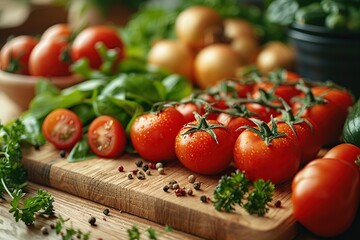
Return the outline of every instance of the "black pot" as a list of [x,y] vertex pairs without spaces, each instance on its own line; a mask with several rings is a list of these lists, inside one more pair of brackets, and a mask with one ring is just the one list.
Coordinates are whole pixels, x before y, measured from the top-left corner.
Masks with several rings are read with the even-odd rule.
[[338,31],[333,31],[323,27],[308,25],[293,24],[290,28],[288,34],[290,43],[294,46],[296,54],[296,70],[302,77],[314,80],[326,81],[329,80],[334,82],[341,86],[349,89],[355,96],[360,97],[360,32]]

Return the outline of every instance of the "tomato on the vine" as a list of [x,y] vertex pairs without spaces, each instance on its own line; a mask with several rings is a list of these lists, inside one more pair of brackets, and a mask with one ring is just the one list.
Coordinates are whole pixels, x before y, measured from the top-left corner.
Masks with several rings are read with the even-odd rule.
[[89,127],[88,132],[88,142],[91,149],[97,156],[107,158],[113,158],[118,156],[122,154],[126,147],[126,135],[124,129],[118,120],[110,116],[104,115],[96,118],[92,121]]
[[49,113],[44,120],[42,127],[42,132],[47,141],[53,144],[56,148],[60,149],[67,150],[71,149],[82,137],[82,131],[83,127],[80,119],[75,113],[67,109],[61,109],[57,109]]
[[35,46],[30,56],[29,61],[29,69],[30,75],[47,77],[66,76],[71,75],[70,71],[70,67],[71,61],[68,57],[68,44],[65,40],[61,39],[53,38],[42,40]]
[[296,173],[300,165],[300,150],[298,145],[288,136],[277,131],[275,127],[270,128],[264,121],[256,121],[258,128],[247,129],[240,134],[235,143],[234,150],[234,163],[239,170],[244,171],[249,179],[253,181],[260,179],[269,180],[273,183],[276,184],[282,183],[291,179]]
[[0,69],[8,72],[27,75],[29,74],[29,58],[33,48],[37,45],[38,41],[35,37],[29,36],[18,36],[13,38],[6,43],[2,48],[0,54]]
[[177,106],[176,105],[176,110],[178,110],[184,117],[186,124],[195,120],[194,113],[195,112],[201,114],[205,113],[204,112],[204,109],[202,109],[201,104],[200,104],[193,102],[187,102],[189,103],[184,103]]
[[355,217],[359,203],[360,180],[358,171],[347,162],[336,159],[323,158],[313,160],[297,173],[292,183],[292,194],[293,214],[296,220],[298,221],[308,229],[318,235],[328,237],[338,235],[347,230],[353,221]]
[[182,114],[173,107],[168,107],[159,111],[147,113],[136,118],[131,127],[130,134],[131,141],[134,148],[140,156],[146,160],[153,162],[176,160],[175,147],[175,139],[177,134],[186,122]]
[[205,117],[184,126],[177,135],[175,146],[176,155],[179,161],[187,168],[195,173],[206,174],[216,174],[221,172],[227,168],[232,160],[233,138],[231,131],[223,125],[215,120],[205,120]]
[[56,38],[61,39],[65,41],[69,41],[72,33],[72,31],[69,25],[64,23],[60,23],[51,26],[44,31],[41,37],[41,40]]
[[125,47],[123,42],[120,36],[115,29],[109,26],[101,25],[97,25],[86,28],[79,33],[74,40],[72,45],[71,52],[71,56],[74,61],[84,58],[88,59],[91,68],[96,69],[100,67],[103,62],[101,57],[96,48],[97,44],[103,43],[107,49],[111,49],[117,51],[117,56],[115,64],[119,63],[125,56]]
[[332,158],[341,160],[346,161],[353,165],[356,169],[358,169],[360,174],[360,167],[358,164],[354,163],[359,159],[360,155],[360,148],[355,145],[348,143],[342,143],[333,147],[328,151],[327,151],[323,157],[324,158]]

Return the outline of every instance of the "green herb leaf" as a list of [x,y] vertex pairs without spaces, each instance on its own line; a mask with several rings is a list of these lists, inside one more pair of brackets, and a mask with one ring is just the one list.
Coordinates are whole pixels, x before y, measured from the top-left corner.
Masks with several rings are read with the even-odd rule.
[[275,185],[270,182],[271,181],[266,181],[266,182],[262,179],[256,180],[253,184],[254,189],[250,192],[248,196],[247,201],[244,205],[244,209],[250,214],[256,214],[259,216],[263,216],[268,212],[269,208],[267,207],[267,203],[271,201],[274,194]]

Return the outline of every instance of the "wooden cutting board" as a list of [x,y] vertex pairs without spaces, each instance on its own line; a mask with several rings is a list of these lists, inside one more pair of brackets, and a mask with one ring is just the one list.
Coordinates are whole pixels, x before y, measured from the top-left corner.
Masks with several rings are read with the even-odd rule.
[[[23,163],[29,173],[29,180],[37,183],[55,188],[132,214],[162,224],[167,224],[179,230],[207,239],[292,239],[296,234],[296,223],[292,215],[290,183],[286,183],[277,187],[273,202],[269,204],[270,210],[265,217],[251,216],[238,206],[234,213],[217,212],[211,203],[204,203],[200,201],[200,196],[205,195],[211,198],[220,176],[213,176],[195,175],[202,184],[200,191],[193,190],[194,195],[177,197],[173,191],[164,192],[162,188],[172,180],[176,180],[181,187],[192,188],[192,184],[188,183],[187,177],[192,173],[186,169],[178,162],[167,163],[164,168],[166,173],[162,176],[155,170],[151,171],[153,175],[147,176],[145,180],[140,180],[136,178],[130,180],[126,177],[128,172],[139,168],[134,163],[138,156],[125,155],[116,160],[100,159],[95,159],[74,163],[68,163],[65,159],[60,157],[59,152],[50,145],[45,145],[40,150],[24,149],[24,156]],[[282,205],[279,209],[274,206],[275,200],[281,200]],[[118,165],[124,166],[124,172],[118,172]]]

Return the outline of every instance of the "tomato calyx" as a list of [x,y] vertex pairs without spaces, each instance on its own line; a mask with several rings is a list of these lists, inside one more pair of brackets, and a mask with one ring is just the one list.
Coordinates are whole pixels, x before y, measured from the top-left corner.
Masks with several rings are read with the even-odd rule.
[[303,97],[299,99],[297,97],[296,101],[301,102],[303,107],[300,109],[300,113],[301,113],[305,110],[312,107],[312,106],[322,104],[326,104],[328,101],[324,98],[319,96],[315,96],[312,91],[310,87],[307,87],[304,83],[304,82],[299,83],[301,84],[296,85],[296,88],[304,93],[304,97]]
[[299,124],[305,122],[309,127],[312,133],[313,131],[313,127],[311,123],[306,118],[302,118],[300,114],[298,114],[294,115],[294,114],[291,107],[281,98],[280,99],[284,107],[284,109],[280,109],[281,113],[281,118],[278,118],[274,120],[277,122],[283,122],[287,124],[291,129],[295,136],[298,137],[298,135],[295,129],[294,125]]
[[279,103],[274,102],[280,100],[274,95],[272,91],[270,91],[268,92],[263,89],[259,88],[258,90],[260,95],[256,98],[241,99],[237,101],[236,102],[240,104],[245,103],[254,103],[262,105],[269,108],[275,109],[279,109],[283,106]]
[[217,145],[219,143],[217,139],[217,137],[213,130],[213,129],[218,128],[225,128],[227,127],[221,124],[215,124],[209,123],[206,119],[210,112],[208,111],[203,115],[201,117],[201,115],[195,112],[194,115],[195,115],[196,123],[189,123],[184,126],[186,127],[190,127],[190,129],[183,133],[181,134],[184,135],[185,135],[193,133],[199,131],[204,131],[208,133],[214,139]]
[[277,126],[273,117],[271,115],[271,127],[265,122],[258,119],[252,118],[248,118],[255,123],[258,128],[256,128],[249,126],[243,126],[239,128],[244,128],[254,132],[255,133],[264,141],[267,146],[270,146],[272,140],[278,138],[287,136],[286,134],[279,132]]
[[165,109],[169,107],[174,107],[178,105],[179,105],[179,103],[174,101],[170,102],[158,102],[152,105],[150,112],[150,113],[154,114],[158,114],[159,113]]

